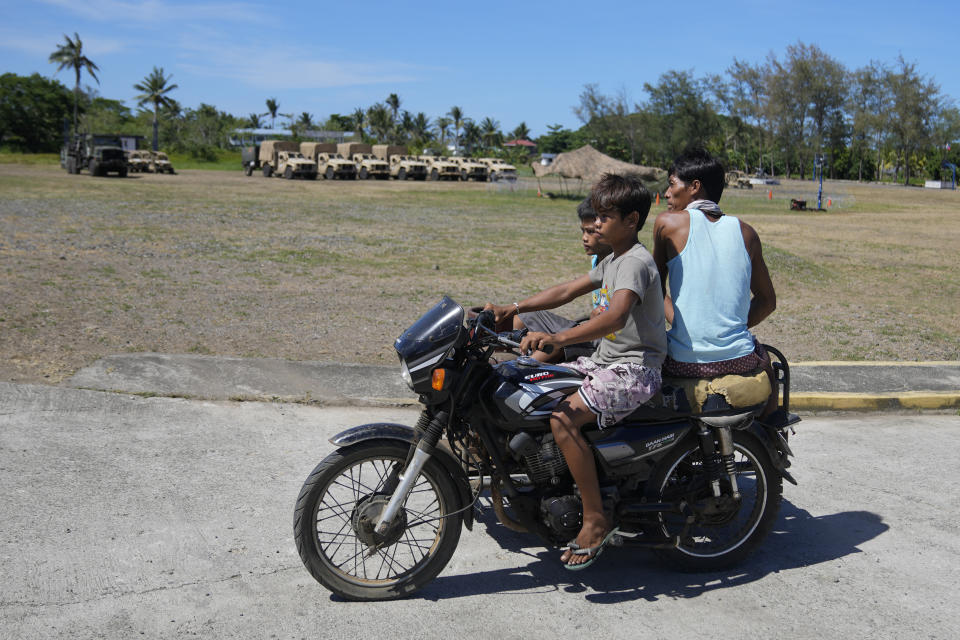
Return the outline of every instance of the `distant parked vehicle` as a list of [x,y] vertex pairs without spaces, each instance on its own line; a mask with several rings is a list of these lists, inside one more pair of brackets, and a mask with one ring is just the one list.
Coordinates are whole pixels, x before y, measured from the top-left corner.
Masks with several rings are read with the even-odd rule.
[[241,148],[241,158],[243,170],[246,176],[251,176],[255,170],[260,170],[259,152],[260,146],[257,145]]
[[313,179],[317,178],[317,164],[310,159],[304,157],[300,152],[298,143],[291,141],[270,140],[262,142],[259,148],[259,160],[262,173],[265,177],[280,176],[286,179],[300,178]]
[[418,158],[427,163],[429,179],[433,181],[440,180],[459,180],[461,176],[460,167],[458,163],[448,158],[440,156],[419,156]]
[[400,145],[373,145],[372,149],[374,156],[389,163],[390,176],[398,180],[404,181],[409,179],[420,180],[425,180],[427,176],[427,163],[414,156],[407,155],[407,148]]
[[149,151],[141,150],[133,150],[125,152],[128,167],[128,171],[137,173],[148,172],[152,170],[152,157]]
[[153,171],[156,173],[163,173],[174,174],[175,172],[173,167],[166,153],[161,151],[151,151],[150,153],[152,157]]
[[104,176],[110,173],[115,173],[121,177],[126,177],[128,172],[127,160],[119,136],[112,134],[88,134],[76,134],[73,139],[61,149],[61,166],[71,174],[79,174],[83,169],[87,169],[91,176]]
[[737,188],[743,188],[752,189],[753,186],[748,175],[742,171],[736,170],[730,170],[725,175],[726,186]]
[[373,178],[381,180],[388,179],[390,175],[388,162],[373,155],[373,148],[371,144],[352,142],[337,144],[337,152],[344,158],[353,162],[356,166],[357,179],[365,180]]
[[486,164],[476,159],[468,157],[457,157],[452,159],[460,166],[460,180],[465,181],[471,180],[487,182],[488,168]]
[[482,158],[478,160],[484,163],[488,168],[488,178],[492,183],[500,180],[517,181],[517,171],[515,166],[499,158]]
[[318,174],[329,180],[338,179],[356,179],[357,173],[357,167],[353,162],[342,157],[337,151],[337,145],[332,143],[301,142],[300,147],[301,153],[307,158],[316,163]]

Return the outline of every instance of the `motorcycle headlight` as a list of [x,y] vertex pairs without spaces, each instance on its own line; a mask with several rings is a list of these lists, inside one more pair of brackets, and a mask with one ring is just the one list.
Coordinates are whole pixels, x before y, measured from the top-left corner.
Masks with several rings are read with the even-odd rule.
[[415,389],[414,388],[414,384],[407,365],[406,361],[401,361],[401,375],[403,379],[411,390]]

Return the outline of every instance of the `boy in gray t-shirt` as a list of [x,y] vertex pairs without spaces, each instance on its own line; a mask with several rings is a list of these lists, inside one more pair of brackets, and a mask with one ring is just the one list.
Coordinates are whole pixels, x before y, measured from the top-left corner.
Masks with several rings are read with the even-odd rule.
[[522,312],[556,308],[600,286],[603,310],[584,323],[555,333],[531,332],[522,339],[521,350],[550,352],[566,345],[602,338],[594,354],[561,365],[579,370],[586,376],[579,390],[559,403],[550,420],[552,433],[580,490],[583,504],[583,526],[560,559],[568,569],[581,569],[591,564],[616,531],[612,530],[603,513],[595,462],[580,427],[594,420],[602,427],[608,426],[630,414],[661,389],[660,368],[666,353],[666,341],[662,291],[658,272],[650,254],[636,238],[650,210],[650,195],[635,177],[605,174],[591,191],[591,202],[597,214],[597,230],[603,241],[611,246],[613,252],[587,274],[569,282],[552,287],[513,305],[487,305],[494,313],[497,322]]

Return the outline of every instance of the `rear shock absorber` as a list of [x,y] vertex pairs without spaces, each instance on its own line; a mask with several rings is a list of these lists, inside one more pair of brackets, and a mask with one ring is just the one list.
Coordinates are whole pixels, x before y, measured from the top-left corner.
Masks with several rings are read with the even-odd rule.
[[703,458],[703,470],[710,482],[714,497],[719,498],[721,494],[720,482],[721,470],[719,463],[712,433],[702,421],[699,425],[698,437],[699,436]]
[[736,500],[740,498],[736,476],[736,468],[733,443],[732,432],[730,427],[715,427],[720,445],[720,454],[724,472],[726,475],[730,484],[732,497]]

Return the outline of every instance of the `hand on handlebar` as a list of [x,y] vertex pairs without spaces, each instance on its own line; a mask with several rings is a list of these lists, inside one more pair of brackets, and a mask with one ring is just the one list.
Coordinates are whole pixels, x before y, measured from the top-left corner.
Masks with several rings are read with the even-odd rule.
[[549,354],[561,346],[553,334],[549,334],[541,332],[529,332],[522,338],[520,350],[522,354],[526,354],[539,351]]
[[488,302],[483,308],[485,310],[492,310],[494,313],[494,322],[498,324],[505,319],[512,317],[516,313],[516,309],[514,305],[496,305]]

